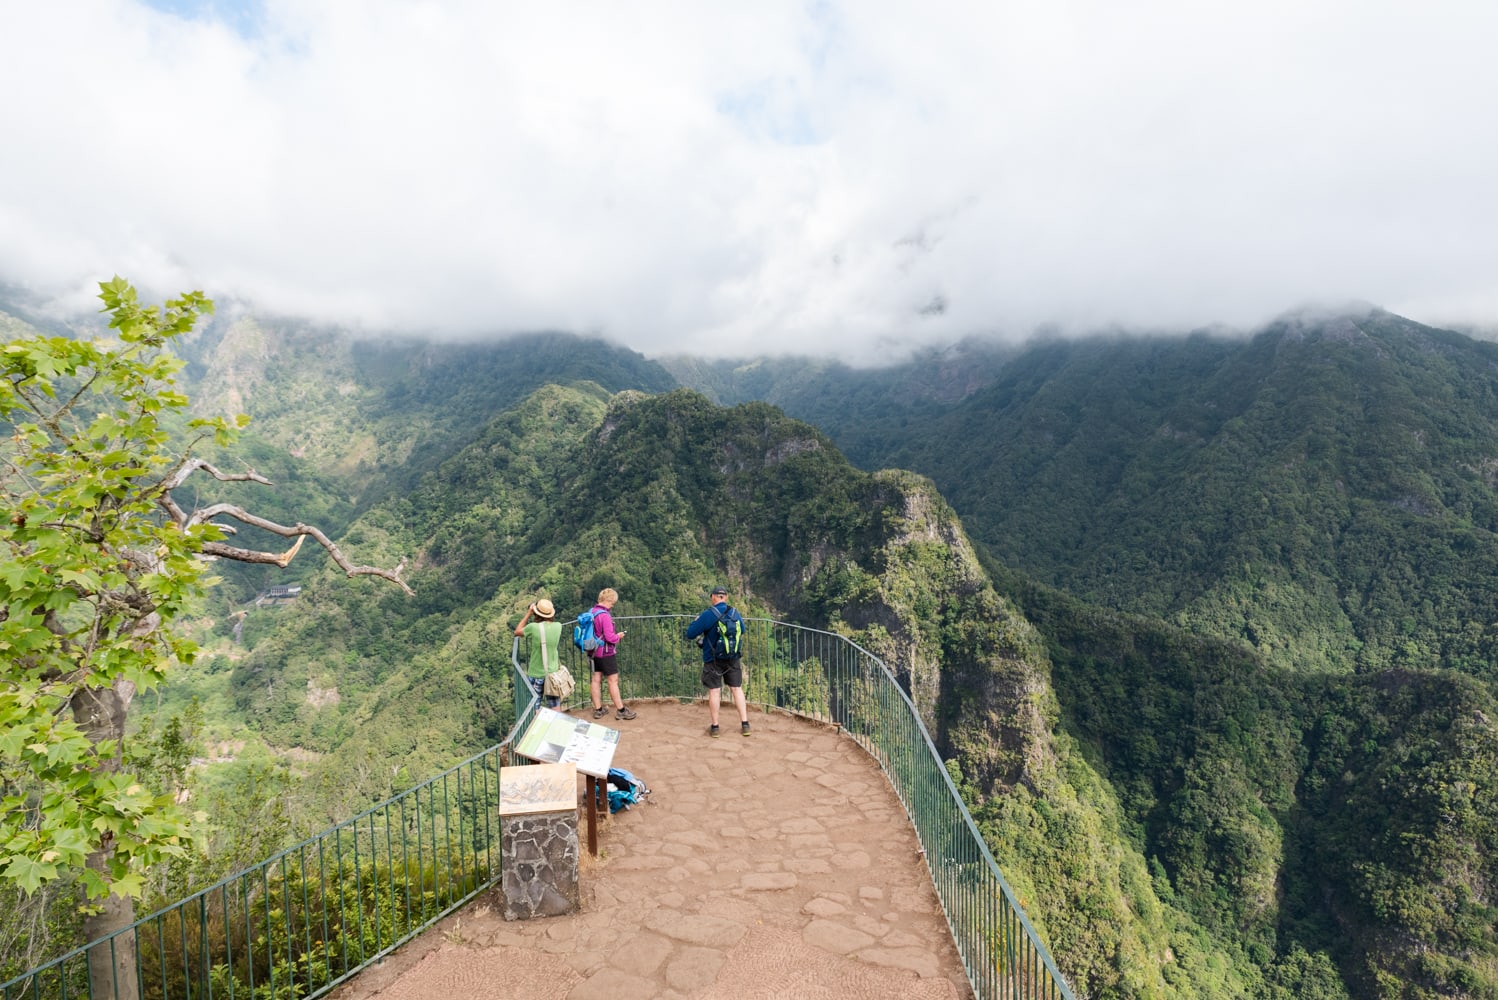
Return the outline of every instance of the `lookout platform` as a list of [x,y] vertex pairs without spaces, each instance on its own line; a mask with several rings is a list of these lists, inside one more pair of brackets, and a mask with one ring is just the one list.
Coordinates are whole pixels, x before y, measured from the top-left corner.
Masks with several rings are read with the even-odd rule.
[[723,737],[709,739],[705,707],[668,701],[631,703],[639,718],[615,724],[623,732],[614,764],[638,775],[653,790],[647,801],[602,820],[598,858],[581,849],[581,908],[565,916],[506,922],[501,901],[486,897],[451,916],[331,993],[340,1000],[506,1000],[523,996],[529,1000],[900,997],[909,1000],[969,998],[972,994],[906,813],[873,759],[835,728],[783,713],[749,712],[754,736],[741,738],[731,705],[723,707]]

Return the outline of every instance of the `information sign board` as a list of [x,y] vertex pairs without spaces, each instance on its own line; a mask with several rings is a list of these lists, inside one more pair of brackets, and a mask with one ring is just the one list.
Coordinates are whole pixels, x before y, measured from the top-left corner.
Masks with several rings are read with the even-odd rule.
[[605,779],[620,739],[620,731],[552,709],[539,708],[534,719],[515,747],[516,754],[541,763],[572,763],[584,775]]

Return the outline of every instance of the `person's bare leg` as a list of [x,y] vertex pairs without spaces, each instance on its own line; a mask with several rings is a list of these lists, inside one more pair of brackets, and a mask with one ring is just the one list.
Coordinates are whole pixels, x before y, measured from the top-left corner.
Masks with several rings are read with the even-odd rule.
[[613,707],[617,711],[624,708],[620,692],[619,674],[613,674],[608,676],[608,687]]
[[719,723],[719,708],[721,696],[721,688],[717,688],[709,689],[707,693],[707,703],[711,727],[717,727]]
[[742,687],[731,687],[731,694],[738,713],[741,724],[748,722],[746,700]]
[[591,697],[594,710],[597,711],[602,708],[601,691],[601,674],[597,672],[593,672],[591,676]]

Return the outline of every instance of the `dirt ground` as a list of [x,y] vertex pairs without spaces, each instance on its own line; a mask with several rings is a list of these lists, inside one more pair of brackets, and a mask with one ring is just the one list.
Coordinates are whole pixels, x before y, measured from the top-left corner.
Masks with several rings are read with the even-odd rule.
[[725,706],[723,736],[709,739],[703,704],[637,703],[638,719],[614,723],[623,733],[613,765],[633,771],[653,791],[647,801],[602,821],[599,857],[587,854],[585,824],[580,821],[580,908],[565,916],[506,922],[492,897],[476,901],[335,991],[338,1000],[505,1000],[675,998],[805,998],[896,997],[912,1000],[951,1000],[973,996],[907,818],[875,762],[836,729],[784,714],[750,713],[753,737],[741,738],[732,709]]

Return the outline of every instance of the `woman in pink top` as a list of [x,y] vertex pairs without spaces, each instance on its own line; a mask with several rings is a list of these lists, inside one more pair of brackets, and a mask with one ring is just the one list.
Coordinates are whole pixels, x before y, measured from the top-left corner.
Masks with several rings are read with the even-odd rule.
[[618,599],[618,593],[612,588],[604,588],[598,595],[597,603],[594,607],[594,631],[601,644],[592,653],[591,693],[594,719],[602,718],[607,712],[602,703],[602,679],[607,676],[610,699],[615,711],[615,720],[631,720],[637,717],[637,713],[625,706],[621,698],[616,658],[617,646],[624,635],[624,631],[616,631],[611,612]]

